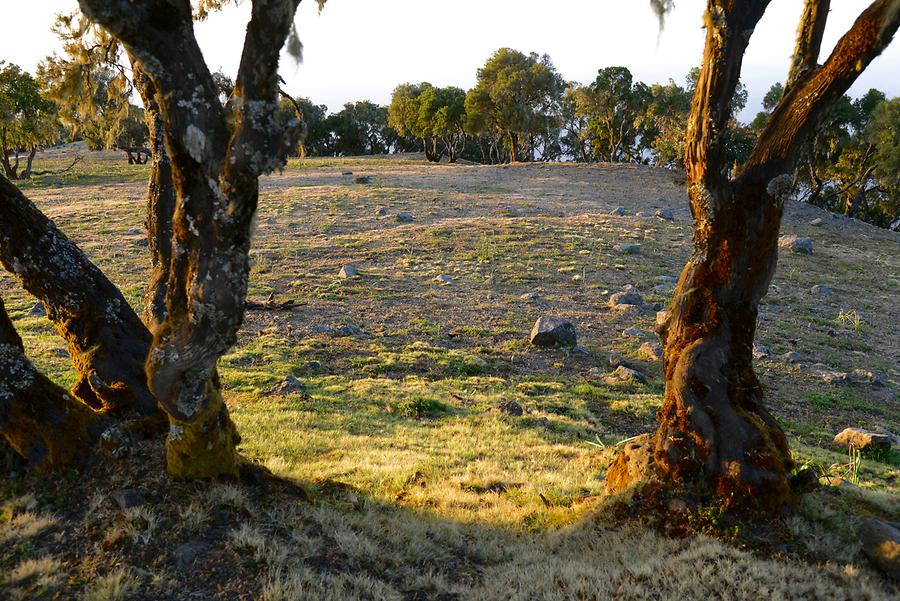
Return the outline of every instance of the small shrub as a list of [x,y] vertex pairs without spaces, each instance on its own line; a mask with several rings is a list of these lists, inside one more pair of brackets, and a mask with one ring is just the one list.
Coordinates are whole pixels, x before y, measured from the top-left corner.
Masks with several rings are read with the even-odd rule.
[[416,396],[387,405],[387,412],[401,417],[416,418],[434,418],[444,416],[452,411],[449,406],[433,398],[422,396]]

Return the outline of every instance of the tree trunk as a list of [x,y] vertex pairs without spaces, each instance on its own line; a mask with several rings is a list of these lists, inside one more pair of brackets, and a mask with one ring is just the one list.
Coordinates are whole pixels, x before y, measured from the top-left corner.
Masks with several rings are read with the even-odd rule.
[[152,80],[132,61],[134,80],[145,106],[145,117],[149,132],[149,141],[151,156],[151,170],[148,188],[147,212],[145,222],[151,259],[151,270],[144,299],[143,320],[150,332],[155,332],[166,318],[166,299],[172,254],[173,231],[172,222],[176,200],[171,164],[165,149],[165,134],[159,106],[155,98],[158,92]]
[[85,463],[89,457],[96,441],[108,423],[106,417],[74,399],[35,368],[26,356],[22,342],[0,299],[0,434],[35,470],[44,471]]
[[0,253],[2,265],[18,278],[23,288],[43,302],[48,317],[68,343],[68,352],[79,377],[72,389],[73,395],[95,409],[123,414],[133,411],[142,417],[157,414],[157,404],[147,385],[144,366],[149,351],[150,335],[120,292],[84,254],[10,182],[0,176]]
[[219,357],[234,344],[243,316],[249,271],[248,257],[253,217],[257,206],[260,175],[279,168],[304,131],[298,119],[283,127],[278,120],[278,61],[299,0],[254,0],[230,110],[235,122],[231,130],[215,86],[193,33],[191,3],[186,0],[148,0],[139,4],[110,3],[104,0],[79,0],[83,12],[119,38],[141,71],[152,81],[165,128],[165,141],[177,197],[172,222],[174,238],[167,289],[165,318],[156,330],[147,365],[150,387],[169,416],[170,430],[167,440],[167,471],[175,478],[197,478],[240,475],[241,462],[236,451],[238,437],[224,405],[216,366]]
[[519,152],[519,138],[517,133],[513,132],[509,133],[510,141],[509,162],[514,163],[518,160]]
[[[725,176],[725,150],[728,115],[749,38],[769,1],[734,3],[723,0],[710,0],[706,20],[706,45],[686,136],[686,161],[688,193],[695,222],[693,256],[683,270],[666,321],[659,331],[664,344],[665,398],[658,415],[660,425],[652,444],[651,490],[688,488],[696,492],[712,492],[726,508],[742,507],[774,514],[792,499],[787,473],[793,465],[783,432],[762,403],[763,392],[752,368],[752,347],[759,304],[775,272],[779,228],[785,200],[790,197],[793,166],[800,147],[832,105],[848,89],[869,62],[890,42],[900,22],[895,0],[876,0],[863,12],[823,65],[816,66],[823,23],[820,9],[828,0],[806,0],[815,7],[805,10],[803,18],[815,22],[801,24],[790,86],[775,108],[749,158],[733,181]],[[607,479],[611,493],[632,484],[628,453],[621,453],[609,470]]]
[[28,155],[25,169],[20,176],[21,179],[31,179],[33,161],[36,155],[37,149],[37,145],[33,145],[30,150]]

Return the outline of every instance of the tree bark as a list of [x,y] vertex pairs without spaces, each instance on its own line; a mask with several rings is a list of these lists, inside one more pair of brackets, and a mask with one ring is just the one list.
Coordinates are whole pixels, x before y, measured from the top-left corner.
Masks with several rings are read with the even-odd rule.
[[189,0],[149,0],[139,4],[89,0],[79,0],[84,13],[118,37],[142,72],[155,84],[155,99],[160,108],[176,194],[176,205],[172,223],[174,239],[167,290],[165,319],[157,328],[147,366],[151,389],[169,415],[170,431],[167,440],[167,471],[175,478],[199,478],[239,474],[241,463],[235,448],[239,439],[223,401],[215,363],[234,342],[243,317],[249,270],[248,257],[252,220],[258,200],[258,176],[283,166],[287,153],[302,134],[302,124],[296,119],[285,128],[277,122],[278,60],[299,0],[254,0],[233,96],[234,131],[230,132],[211,76],[194,35]]
[[[664,344],[665,398],[658,415],[660,424],[652,443],[653,479],[665,489],[685,488],[713,493],[724,505],[774,513],[793,499],[787,476],[793,465],[784,434],[763,403],[763,391],[752,367],[752,348],[759,305],[774,275],[777,258],[777,241],[784,203],[791,193],[791,170],[801,144],[834,102],[891,39],[899,24],[896,0],[878,0],[865,10],[823,65],[801,74],[772,114],[749,159],[732,182],[725,175],[725,133],[732,98],[749,36],[764,12],[768,1],[738,3],[710,0],[706,19],[707,33],[704,57],[687,130],[686,159],[688,193],[695,222],[693,255],[682,272],[666,321],[659,331]],[[628,457],[622,453],[611,468],[608,482],[628,483]]]
[[44,471],[85,463],[91,455],[95,442],[108,424],[106,417],[73,398],[36,369],[25,355],[23,344],[0,298],[0,434],[35,470]]
[[44,304],[48,317],[68,343],[68,352],[79,377],[71,392],[76,397],[96,410],[125,414],[133,412],[140,416],[153,416],[158,410],[156,402],[148,387],[143,366],[150,347],[150,335],[120,292],[82,252],[9,181],[0,176],[0,263],[18,278],[22,286]]
[[147,208],[145,223],[151,260],[151,270],[144,299],[143,320],[150,332],[155,332],[166,318],[166,296],[172,258],[173,230],[172,223],[176,200],[171,164],[165,149],[165,134],[159,105],[155,99],[158,92],[153,81],[142,72],[139,66],[132,61],[134,80],[145,106],[145,117],[149,132],[149,141],[151,156]]

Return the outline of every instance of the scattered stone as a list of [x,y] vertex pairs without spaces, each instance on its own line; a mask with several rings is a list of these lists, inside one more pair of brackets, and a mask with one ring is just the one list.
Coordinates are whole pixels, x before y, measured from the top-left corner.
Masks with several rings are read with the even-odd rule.
[[530,343],[540,347],[549,347],[566,346],[573,347],[577,345],[577,336],[575,327],[570,322],[557,317],[549,316],[542,316],[535,323],[530,335]]
[[644,302],[642,296],[638,293],[632,290],[626,290],[621,292],[615,293],[610,296],[609,303],[610,306],[615,307],[622,305],[633,305],[638,307],[642,306]]
[[641,250],[641,246],[637,244],[621,243],[614,246],[614,250],[623,254],[639,254]]
[[587,348],[582,346],[576,346],[573,350],[573,352],[580,355],[589,356],[593,353]]
[[143,230],[136,228],[132,228],[127,231],[127,235],[141,235],[144,233]]
[[663,283],[667,283],[676,284],[678,280],[677,276],[667,275],[655,276],[654,280]]
[[825,297],[829,297],[833,295],[833,292],[827,285],[821,284],[815,285],[809,291],[813,294],[820,295]]
[[497,214],[504,217],[519,217],[520,214],[517,208],[510,206],[505,207],[501,207],[497,209]]
[[646,382],[646,377],[642,372],[620,364],[615,370],[612,375],[608,376],[606,380],[609,384],[623,383]]
[[810,225],[815,227],[819,227],[823,225],[825,220],[821,218],[817,218],[812,220],[809,224]]
[[414,221],[414,216],[407,212],[402,212],[397,214],[395,220],[400,223],[409,223]]
[[653,216],[653,214],[649,211],[641,211],[636,214],[637,217],[642,218],[649,218]]
[[780,357],[782,361],[791,364],[800,364],[803,360],[802,356],[796,351],[791,351],[784,354]]
[[336,331],[336,327],[325,325],[313,325],[310,329],[313,334],[330,334]]
[[876,432],[854,427],[848,427],[836,435],[834,439],[835,443],[845,448],[853,448],[864,452],[871,451],[888,451],[891,447],[892,441],[890,437]]
[[629,214],[627,210],[623,207],[622,208],[621,206],[614,209],[609,213],[610,215],[621,216],[626,216]]
[[46,310],[42,302],[37,302],[28,313],[28,317],[41,317],[46,316]]
[[381,206],[376,209],[376,216],[378,217],[382,217],[386,215],[387,215],[388,211],[387,207]]
[[318,361],[306,361],[305,366],[308,370],[312,371],[316,371],[322,368],[322,364]]
[[656,313],[656,317],[655,322],[657,327],[664,326],[668,318],[668,311],[664,310],[661,310]]
[[818,475],[814,470],[806,468],[799,471],[790,477],[789,482],[791,489],[796,493],[801,494],[811,492],[819,488],[820,484]]
[[454,278],[445,274],[441,274],[435,277],[434,277],[432,281],[441,285],[451,285],[455,283]]
[[547,417],[541,417],[534,420],[534,425],[548,430],[552,429],[551,423]]
[[870,518],[862,523],[859,534],[863,552],[870,560],[876,566],[895,581],[900,581],[900,529],[890,524]]
[[354,180],[356,184],[369,184],[373,181],[372,180],[371,176],[357,176]]
[[639,329],[635,328],[628,328],[622,331],[622,336],[627,337],[644,337],[644,332]]
[[663,349],[660,343],[656,342],[646,342],[638,349],[638,356],[642,359],[654,362],[662,360],[663,354]]
[[345,279],[359,277],[360,275],[359,271],[357,266],[353,264],[343,265],[339,273],[339,277]]
[[579,282],[583,280],[583,278],[582,274],[574,274],[571,279],[575,282]]
[[848,376],[851,381],[858,384],[868,384],[877,387],[884,387],[885,383],[881,377],[873,372],[863,369],[854,369]]
[[661,219],[669,221],[674,221],[674,213],[670,210],[666,209],[656,210],[655,216]]
[[792,235],[780,236],[778,243],[780,248],[789,250],[794,253],[809,255],[813,254],[813,241],[809,238]]
[[522,406],[515,401],[511,400],[500,404],[498,407],[500,410],[512,416],[522,416],[524,411]]
[[362,328],[354,324],[350,323],[341,326],[335,329],[332,335],[335,337],[358,337],[363,335],[363,331]]
[[771,354],[770,350],[765,346],[760,344],[754,343],[752,353],[754,359],[761,359],[768,358]]
[[880,426],[873,427],[873,431],[877,433],[888,437],[891,441],[892,446],[900,446],[900,436],[899,436],[884,428]]
[[197,557],[207,549],[206,545],[198,541],[191,541],[183,544],[176,548],[174,553],[176,566],[183,570],[189,568]]
[[144,496],[139,490],[133,489],[125,489],[114,491],[110,494],[110,498],[122,509],[126,509],[140,506],[145,504],[146,500]]
[[819,368],[818,374],[825,383],[832,385],[846,385],[850,383],[849,375],[847,372],[843,372]]
[[344,176],[354,175],[353,174],[353,172],[351,171],[343,171],[341,175]]
[[624,444],[621,450],[607,472],[605,483],[606,492],[612,494],[619,493],[628,489],[632,486],[647,482],[651,478],[653,462],[653,441],[650,434],[644,434]]
[[608,356],[607,362],[610,368],[614,369],[620,366],[632,367],[631,365],[625,358],[618,354],[614,353]]
[[540,297],[539,293],[535,292],[536,291],[532,291],[523,294],[519,297],[521,300],[532,301],[539,299]]
[[270,389],[268,393],[281,396],[293,393],[303,392],[305,387],[301,381],[294,377],[289,375],[281,382]]
[[671,283],[664,283],[654,286],[652,289],[652,291],[658,294],[663,294],[672,292],[675,288],[675,285]]
[[900,231],[900,218],[899,218],[889,224],[888,229],[895,232]]

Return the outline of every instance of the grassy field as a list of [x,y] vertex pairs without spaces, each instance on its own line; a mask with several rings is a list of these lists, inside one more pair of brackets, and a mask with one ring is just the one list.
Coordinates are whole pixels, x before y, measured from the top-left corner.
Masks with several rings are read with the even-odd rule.
[[[253,254],[250,299],[294,300],[295,311],[250,311],[238,343],[220,364],[228,401],[242,436],[242,453],[306,487],[310,499],[299,501],[225,484],[178,485],[162,477],[158,445],[136,450],[146,469],[107,466],[90,485],[75,477],[54,482],[19,475],[0,488],[0,569],[5,570],[4,594],[11,598],[286,599],[620,599],[750,598],[887,599],[898,592],[867,566],[856,539],[856,524],[867,514],[900,520],[900,454],[865,457],[857,471],[830,439],[850,424],[900,431],[900,236],[795,203],[788,207],[783,232],[812,237],[816,252],[810,256],[785,253],[760,317],[758,340],[770,353],[757,364],[773,411],[787,432],[798,463],[859,484],[830,486],[805,496],[796,514],[777,523],[782,542],[767,546],[713,514],[688,537],[665,537],[640,525],[616,521],[599,495],[617,442],[653,429],[663,387],[659,365],[638,352],[643,342],[654,341],[655,308],[623,315],[608,308],[609,295],[630,284],[663,309],[672,291],[658,276],[676,276],[690,253],[691,221],[684,192],[667,172],[642,166],[551,164],[500,166],[428,165],[413,157],[294,160],[283,173],[263,179]],[[70,173],[27,181],[25,191],[139,307],[149,263],[142,223],[147,167],[125,165],[121,154],[92,153]],[[35,301],[3,274],[0,291],[35,363],[64,386],[74,379],[63,344],[45,317],[28,315]],[[582,350],[537,350],[527,343],[533,321],[543,314],[562,316],[576,325]],[[608,383],[611,355],[623,358],[648,376],[646,382]],[[821,371],[874,371],[885,385],[825,383]],[[149,503],[123,513],[105,497],[116,488],[139,488]],[[340,279],[340,267],[353,263],[362,275]],[[621,254],[615,245],[640,244],[640,254]],[[185,541],[203,550],[182,562]],[[303,386],[273,391],[291,375]],[[653,216],[657,209],[673,210],[674,222]],[[500,407],[515,401],[523,415],[511,415]],[[834,291],[827,297],[810,292],[819,283]],[[43,165],[64,164],[65,156],[49,155]],[[401,211],[414,215],[411,224],[396,220]],[[433,280],[439,274],[453,278],[448,286]],[[799,353],[800,363],[784,360],[787,352]],[[621,205],[629,215],[609,214]]]

